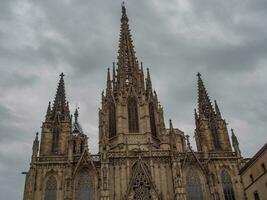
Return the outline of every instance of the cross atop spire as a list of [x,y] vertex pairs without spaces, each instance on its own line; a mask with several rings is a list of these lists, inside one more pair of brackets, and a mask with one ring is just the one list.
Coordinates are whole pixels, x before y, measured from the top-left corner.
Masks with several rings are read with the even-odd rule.
[[125,2],[123,1],[121,5],[122,11],[122,15],[126,15],[126,11]]

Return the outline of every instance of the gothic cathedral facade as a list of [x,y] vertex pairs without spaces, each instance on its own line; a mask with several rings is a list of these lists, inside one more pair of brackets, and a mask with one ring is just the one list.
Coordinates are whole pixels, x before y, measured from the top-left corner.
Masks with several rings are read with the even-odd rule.
[[95,155],[90,153],[87,142],[87,137],[83,132],[78,121],[78,113],[77,108],[72,119],[65,94],[64,75],[61,75],[53,104],[49,103],[46,115],[41,128],[40,142],[37,133],[33,144],[30,168],[26,175],[24,196],[24,200],[153,200],[241,200],[245,198],[242,182],[239,174],[239,170],[243,162],[239,147],[238,141],[233,131],[230,141],[227,125],[221,114],[217,102],[214,106],[210,100],[200,74],[198,74],[198,110],[195,110],[195,136],[197,151],[192,150],[187,134],[178,129],[173,127],[170,119],[168,129],[164,122],[164,114],[156,93],[152,86],[149,70],[145,74],[142,63],[138,62],[134,49],[125,8],[122,6],[121,26],[119,43],[118,60],[113,66],[112,73],[108,69],[106,90],[102,94],[102,104],[99,110],[99,153]]

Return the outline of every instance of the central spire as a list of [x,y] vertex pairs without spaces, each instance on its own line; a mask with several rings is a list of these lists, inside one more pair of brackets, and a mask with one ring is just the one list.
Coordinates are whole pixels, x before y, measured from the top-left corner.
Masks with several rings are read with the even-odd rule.
[[137,84],[136,81],[138,79],[137,75],[139,72],[139,68],[137,59],[135,55],[134,47],[133,42],[130,31],[128,21],[129,21],[126,13],[126,9],[123,1],[122,6],[122,13],[121,20],[120,37],[119,41],[118,60],[118,64],[117,62],[118,68],[117,73],[118,80],[120,85],[124,84],[133,83],[134,85]]

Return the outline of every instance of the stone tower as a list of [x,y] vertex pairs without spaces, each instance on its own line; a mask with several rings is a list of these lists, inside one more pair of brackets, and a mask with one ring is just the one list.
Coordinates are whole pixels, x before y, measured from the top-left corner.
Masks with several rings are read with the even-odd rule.
[[195,121],[196,125],[195,134],[196,142],[198,151],[208,152],[223,151],[232,151],[227,128],[225,120],[222,117],[218,106],[215,100],[215,111],[212,105],[208,95],[201,77],[200,73],[198,73],[198,114],[195,110]]
[[99,111],[99,153],[95,155],[90,154],[87,142],[87,137],[84,133],[78,120],[79,114],[76,108],[73,121],[66,98],[63,73],[61,74],[55,98],[52,107],[50,103],[42,126],[40,143],[37,133],[33,143],[31,165],[26,177],[24,196],[24,200],[140,200],[193,200],[197,199],[216,200],[227,200],[244,199],[243,186],[239,174],[239,169],[243,162],[236,135],[232,132],[233,151],[225,121],[222,117],[216,101],[214,110],[200,75],[198,73],[198,113],[195,109],[195,118],[196,124],[195,135],[197,146],[197,151],[193,150],[189,140],[189,136],[177,128],[174,128],[171,119],[167,129],[165,125],[163,109],[153,88],[149,70],[144,71],[142,63],[139,63],[135,53],[125,6],[122,5],[121,25],[117,63],[113,63],[112,70],[108,69],[107,75],[106,88],[102,95],[101,107]]

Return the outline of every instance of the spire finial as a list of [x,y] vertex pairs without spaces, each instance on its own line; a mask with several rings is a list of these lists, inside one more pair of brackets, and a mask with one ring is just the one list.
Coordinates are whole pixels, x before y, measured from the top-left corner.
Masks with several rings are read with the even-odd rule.
[[78,110],[79,108],[76,103],[76,107],[74,115],[75,119],[75,123],[79,122],[78,121],[78,114],[79,116]]
[[62,78],[65,76],[63,72],[60,74],[61,79]]
[[122,11],[122,15],[126,15],[126,11],[125,2],[124,0],[121,5]]
[[146,85],[146,89],[149,91],[153,90],[152,89],[152,84],[150,76],[149,68],[147,68],[147,74]]
[[108,68],[107,79],[107,83],[106,96],[108,93],[109,95],[112,89],[111,81],[110,74],[110,68]]
[[172,121],[173,120],[169,119],[169,124],[170,130],[173,130],[173,126]]
[[39,133],[37,131],[36,134],[35,141],[38,141],[38,137]]
[[199,73],[198,71],[197,75],[200,79],[201,76],[200,71]]

